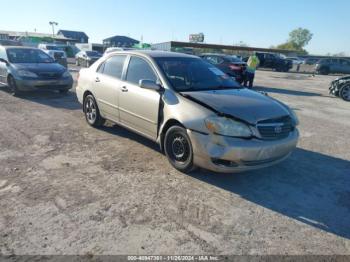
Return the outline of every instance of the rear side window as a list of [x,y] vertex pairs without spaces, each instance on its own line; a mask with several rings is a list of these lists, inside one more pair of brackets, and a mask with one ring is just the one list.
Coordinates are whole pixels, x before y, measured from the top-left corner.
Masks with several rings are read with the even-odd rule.
[[108,59],[98,70],[99,73],[102,73],[106,75],[120,79],[122,75],[124,63],[126,56],[118,55],[119,56],[114,56]]
[[150,66],[144,59],[137,57],[131,57],[128,68],[126,79],[126,81],[134,84],[138,85],[140,80],[150,80],[157,81],[157,77],[154,72]]

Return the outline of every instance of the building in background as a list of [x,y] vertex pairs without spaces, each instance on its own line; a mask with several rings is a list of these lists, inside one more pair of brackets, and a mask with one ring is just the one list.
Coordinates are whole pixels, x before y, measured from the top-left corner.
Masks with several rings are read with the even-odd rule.
[[8,31],[6,31],[0,30],[0,34],[2,39],[7,40],[17,41],[21,43],[22,45],[27,46],[37,47],[39,43],[55,43],[62,44],[71,45],[75,44],[76,40],[59,35],[55,35],[43,33],[31,32]]
[[77,43],[88,43],[89,39],[89,38],[85,32],[77,31],[63,30],[59,30],[57,33],[58,36],[67,37],[65,38],[73,39]]
[[141,43],[137,40],[133,39],[129,37],[123,36],[112,36],[114,37],[110,37],[103,40],[103,44],[105,49],[109,47],[118,47],[131,48],[135,45]]
[[200,33],[196,34],[190,34],[189,37],[189,42],[194,43],[203,43],[205,38],[203,33]]

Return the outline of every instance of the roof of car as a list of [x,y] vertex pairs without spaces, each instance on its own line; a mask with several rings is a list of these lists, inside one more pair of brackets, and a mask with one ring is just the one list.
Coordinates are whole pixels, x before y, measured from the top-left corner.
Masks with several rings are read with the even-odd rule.
[[34,47],[19,46],[2,46],[6,49],[39,49]]
[[153,58],[166,57],[187,57],[198,58],[197,56],[180,53],[174,52],[165,51],[147,50],[127,50],[125,51],[114,51],[109,54],[111,54],[115,53],[122,54],[139,54],[148,56]]

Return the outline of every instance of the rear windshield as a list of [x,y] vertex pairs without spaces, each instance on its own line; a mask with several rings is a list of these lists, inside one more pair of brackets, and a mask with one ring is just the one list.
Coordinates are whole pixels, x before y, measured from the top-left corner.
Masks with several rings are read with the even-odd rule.
[[230,62],[235,63],[242,62],[242,60],[237,57],[232,56],[228,56],[224,58],[226,59]]
[[89,56],[101,56],[98,52],[94,51],[86,51],[86,54]]
[[30,49],[14,48],[12,49],[7,49],[7,55],[10,63],[53,63],[55,62],[53,58],[52,58],[44,52],[38,49]]

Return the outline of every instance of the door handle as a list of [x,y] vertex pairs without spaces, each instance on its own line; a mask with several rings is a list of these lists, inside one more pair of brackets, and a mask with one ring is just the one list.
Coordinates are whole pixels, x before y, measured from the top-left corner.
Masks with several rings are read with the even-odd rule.
[[122,88],[122,92],[128,92],[128,90],[126,86],[123,86]]
[[101,82],[101,81],[98,76],[97,78],[96,76],[95,81],[96,82]]

